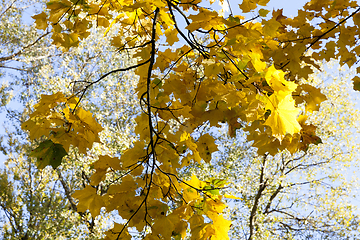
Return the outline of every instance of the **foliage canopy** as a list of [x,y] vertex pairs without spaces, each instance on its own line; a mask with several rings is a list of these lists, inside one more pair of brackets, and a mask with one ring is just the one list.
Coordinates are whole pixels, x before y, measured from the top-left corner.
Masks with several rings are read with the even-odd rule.
[[[230,136],[236,136],[236,129],[243,128],[248,132],[247,137],[259,151],[260,155],[274,155],[283,150],[293,153],[308,150],[310,144],[317,144],[322,141],[316,134],[316,126],[305,122],[310,113],[319,110],[320,105],[326,98],[319,89],[306,83],[311,73],[320,68],[321,61],[328,61],[332,58],[339,59],[341,65],[353,66],[357,61],[360,51],[358,40],[360,21],[360,8],[356,1],[345,0],[335,1],[311,0],[299,11],[297,16],[292,18],[284,16],[281,10],[270,12],[266,10],[267,0],[243,0],[236,10],[230,0],[230,14],[215,10],[215,1],[130,0],[114,1],[61,0],[48,2],[46,11],[34,16],[37,28],[43,30],[51,30],[52,43],[65,51],[76,46],[89,36],[92,25],[106,28],[105,37],[113,31],[111,43],[120,53],[131,51],[136,62],[131,66],[115,69],[92,81],[84,81],[74,95],[67,95],[59,92],[51,95],[42,95],[40,102],[35,105],[29,119],[22,124],[22,128],[29,131],[30,139],[40,141],[32,156],[37,157],[39,168],[47,165],[58,166],[60,156],[73,150],[87,155],[95,143],[102,144],[99,135],[103,128],[95,119],[90,111],[83,109],[81,105],[90,89],[112,74],[134,70],[138,77],[136,92],[142,112],[135,118],[137,125],[134,131],[138,137],[127,150],[100,156],[92,166],[96,172],[92,175],[89,185],[73,194],[79,201],[77,207],[80,212],[89,211],[94,218],[103,211],[110,212],[115,210],[124,221],[107,232],[107,239],[131,239],[130,228],[134,228],[146,239],[183,239],[189,234],[192,239],[227,239],[231,222],[223,217],[222,213],[226,206],[224,198],[237,198],[223,195],[219,192],[227,183],[220,179],[200,180],[194,175],[187,180],[179,177],[179,173],[185,171],[194,164],[209,163],[212,155],[218,148],[213,135],[205,131],[206,127],[220,127],[221,123],[227,123]],[[108,182],[110,175],[122,180],[118,183]],[[359,90],[359,77],[354,77],[354,89]],[[247,18],[248,13],[255,13],[255,17]]]

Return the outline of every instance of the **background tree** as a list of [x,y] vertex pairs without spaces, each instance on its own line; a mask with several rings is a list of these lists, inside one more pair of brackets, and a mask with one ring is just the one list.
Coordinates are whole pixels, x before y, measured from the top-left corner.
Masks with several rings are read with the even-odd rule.
[[3,44],[1,61],[3,69],[11,69],[15,71],[4,71],[2,76],[2,104],[1,111],[6,112],[8,121],[4,125],[4,132],[1,137],[1,149],[5,160],[2,164],[0,178],[0,199],[1,239],[8,239],[74,239],[96,239],[102,236],[103,232],[109,227],[109,215],[102,215],[96,219],[85,213],[77,213],[75,202],[71,195],[75,190],[88,183],[89,175],[92,171],[90,167],[96,156],[120,151],[131,143],[135,137],[130,131],[133,122],[131,116],[135,116],[138,111],[134,106],[133,89],[137,79],[129,73],[123,74],[115,74],[96,86],[98,93],[92,96],[93,101],[83,105],[94,113],[98,113],[100,121],[104,129],[102,137],[107,144],[107,148],[94,148],[90,155],[84,157],[75,151],[69,154],[60,168],[55,171],[48,168],[41,170],[37,169],[35,159],[27,156],[34,145],[29,142],[26,135],[20,129],[20,125],[27,116],[33,102],[38,100],[41,94],[61,91],[70,93],[75,92],[80,86],[117,66],[125,66],[133,61],[128,56],[117,54],[107,41],[102,38],[104,33],[95,29],[86,41],[80,44],[78,49],[64,53],[50,45],[48,33],[38,37],[37,31],[31,26],[25,25],[22,19],[28,17],[29,8],[38,2],[15,2],[3,3],[1,31],[6,32],[2,37]]

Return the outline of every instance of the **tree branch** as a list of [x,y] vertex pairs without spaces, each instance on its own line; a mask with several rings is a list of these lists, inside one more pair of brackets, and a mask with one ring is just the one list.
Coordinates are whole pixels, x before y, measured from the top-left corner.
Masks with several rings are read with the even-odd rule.
[[22,49],[15,53],[9,56],[4,57],[0,57],[0,62],[2,62],[10,60],[23,53],[23,51],[33,46],[43,38],[49,34],[51,32],[46,32],[46,33],[37,38],[35,41],[23,47],[22,48]]
[[263,160],[261,167],[260,173],[259,186],[257,193],[255,197],[253,206],[250,214],[249,221],[249,229],[250,231],[248,240],[250,240],[253,238],[254,230],[254,219],[256,215],[256,212],[258,207],[259,201],[262,195],[262,192],[266,189],[267,185],[266,186],[267,180],[267,178],[264,182],[264,173],[267,155],[264,155]]

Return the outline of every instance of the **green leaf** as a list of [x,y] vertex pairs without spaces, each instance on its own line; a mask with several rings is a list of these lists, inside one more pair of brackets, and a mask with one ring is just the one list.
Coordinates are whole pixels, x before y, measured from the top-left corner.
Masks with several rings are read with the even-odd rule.
[[213,195],[220,195],[219,189],[215,189],[214,187],[210,186],[205,186],[203,189],[203,190],[208,192],[212,194]]
[[42,169],[49,165],[51,165],[55,170],[61,163],[62,159],[67,153],[66,151],[61,144],[56,144],[54,143],[50,140],[45,140],[35,149],[31,151],[30,157],[36,157],[37,159],[37,168]]

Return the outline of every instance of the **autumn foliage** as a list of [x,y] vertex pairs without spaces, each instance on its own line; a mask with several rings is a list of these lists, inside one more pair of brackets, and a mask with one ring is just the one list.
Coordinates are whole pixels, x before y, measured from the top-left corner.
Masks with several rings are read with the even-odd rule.
[[[85,92],[112,73],[134,70],[139,78],[136,91],[142,111],[136,118],[137,125],[134,131],[139,139],[127,150],[114,156],[103,155],[92,165],[95,172],[91,178],[91,184],[73,194],[79,201],[77,209],[80,213],[89,210],[94,218],[103,211],[110,212],[115,210],[124,221],[108,231],[106,239],[131,239],[128,227],[134,227],[146,239],[183,239],[190,234],[193,239],[227,239],[231,222],[223,217],[222,213],[226,205],[224,199],[236,197],[222,195],[221,190],[227,183],[219,179],[199,180],[194,174],[189,181],[179,177],[179,171],[186,171],[187,167],[195,163],[210,162],[212,154],[218,150],[212,133],[201,131],[206,126],[220,127],[220,123],[227,123],[229,136],[235,136],[237,128],[244,128],[248,133],[247,138],[260,153],[274,155],[285,148],[291,153],[307,150],[310,144],[319,144],[321,140],[316,134],[316,126],[306,124],[307,114],[319,110],[320,104],[326,99],[319,89],[302,82],[319,67],[319,63],[334,58],[339,59],[341,64],[353,65],[357,62],[360,51],[358,40],[360,29],[360,8],[355,1],[312,0],[305,5],[294,18],[285,17],[280,9],[270,13],[266,8],[268,0],[243,0],[240,4],[230,0],[231,14],[216,10],[215,1],[187,0],[119,0],[92,1],[84,0],[62,0],[48,2],[46,11],[33,17],[38,29],[51,29],[53,44],[65,50],[77,46],[80,41],[89,35],[89,30],[93,25],[117,32],[111,42],[118,52],[132,51],[138,63],[128,68],[116,69],[93,82],[89,82],[74,96],[66,96],[61,93],[43,95],[30,117],[21,127],[28,131],[31,139],[40,139],[42,143],[29,155],[37,158],[39,169],[49,165],[56,168],[68,151],[75,148],[85,155],[95,142],[102,144],[98,135],[102,128],[89,111],[84,110],[81,105]],[[121,183],[111,185],[104,191],[98,186],[113,171],[120,175]],[[354,77],[354,89],[359,90],[360,78]],[[246,18],[249,12],[255,13],[256,17]],[[112,29],[116,22],[117,29]]]

